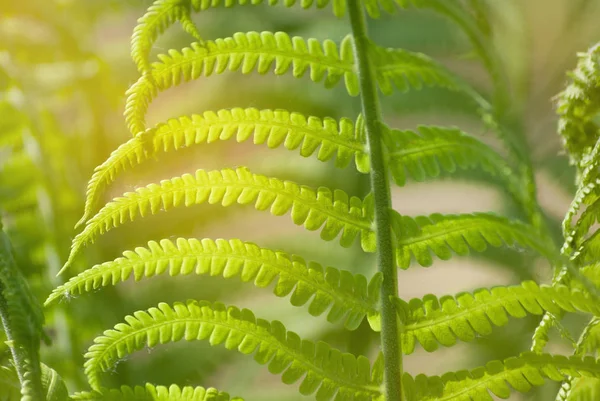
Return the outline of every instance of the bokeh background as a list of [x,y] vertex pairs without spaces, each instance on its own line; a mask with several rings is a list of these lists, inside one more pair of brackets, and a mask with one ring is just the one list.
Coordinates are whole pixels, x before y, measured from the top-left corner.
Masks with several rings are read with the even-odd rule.
[[[152,3],[147,0],[0,0],[0,207],[21,264],[41,302],[65,277],[54,277],[69,252],[74,225],[82,213],[86,182],[94,168],[130,136],[122,116],[126,88],[139,77],[129,54],[131,34],[137,20]],[[536,172],[539,200],[560,244],[559,225],[573,194],[573,175],[557,134],[553,97],[566,84],[566,70],[574,68],[577,53],[600,41],[600,2],[585,0],[477,0],[489,23],[489,31],[509,85],[511,111],[520,143],[527,144]],[[48,333],[55,345],[43,348],[44,361],[66,378],[71,391],[86,390],[82,374],[83,353],[94,337],[118,322],[127,314],[164,302],[205,299],[252,309],[259,317],[281,320],[304,338],[327,341],[345,350],[374,357],[378,340],[365,323],[354,333],[307,314],[305,308],[295,308],[265,290],[217,277],[187,277],[178,279],[156,278],[135,284],[130,282],[72,300],[48,311]],[[370,276],[375,272],[374,259],[356,247],[348,249],[320,241],[316,233],[305,232],[285,218],[276,218],[249,208],[208,206],[174,211],[130,224],[110,232],[77,261],[75,272],[115,257],[152,239],[186,237],[240,239],[302,255],[306,259]],[[356,118],[360,110],[358,100],[348,97],[342,87],[330,91],[305,79],[297,80],[287,76],[228,73],[177,87],[160,95],[148,111],[149,125],[183,115],[234,107],[281,108],[309,115]],[[306,400],[244,356],[202,343],[178,343],[135,354],[106,376],[106,385],[168,384],[213,386],[250,400]],[[155,159],[122,176],[110,189],[107,199],[146,184],[198,169],[248,166],[255,171],[311,185],[345,189],[350,194],[364,196],[368,188],[367,177],[351,169],[341,170],[285,150],[269,150],[261,146],[225,142],[193,147]],[[406,299],[432,293],[442,295],[531,279],[549,281],[551,274],[546,263],[527,253],[504,249],[433,264],[429,269],[414,267],[399,274],[400,295]],[[463,34],[449,21],[429,11],[411,10],[370,22],[370,34],[378,44],[427,53],[445,64],[485,94],[492,86]],[[203,36],[209,39],[230,36],[237,31],[284,31],[292,35],[339,41],[350,31],[346,20],[337,20],[329,10],[258,6],[211,10],[193,16]],[[495,182],[472,173],[394,188],[394,207],[407,215],[493,211],[518,217],[515,205]],[[452,93],[435,88],[383,97],[385,119],[392,128],[413,129],[420,124],[454,125],[495,146],[498,140],[480,122],[472,104]],[[434,374],[475,367],[491,359],[504,358],[528,349],[532,331],[540,317],[514,321],[488,338],[427,354],[422,348],[406,358],[405,367],[408,372]],[[194,41],[176,24],[154,45],[153,56]],[[556,386],[550,385],[521,399],[549,399]],[[569,353],[568,340],[554,334],[552,351]],[[563,323],[576,334],[583,320],[573,317]],[[0,341],[0,359],[7,356],[7,348]]]

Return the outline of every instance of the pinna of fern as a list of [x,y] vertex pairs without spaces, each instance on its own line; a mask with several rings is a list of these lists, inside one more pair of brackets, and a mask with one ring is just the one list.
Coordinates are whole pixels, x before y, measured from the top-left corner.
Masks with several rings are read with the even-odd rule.
[[[81,231],[74,240],[71,255],[63,270],[73,265],[82,249],[117,227],[163,212],[207,203],[226,207],[246,203],[277,216],[289,213],[293,222],[347,248],[359,239],[363,251],[384,254],[395,268],[409,269],[413,260],[424,267],[432,264],[434,256],[442,260],[495,246],[526,248],[556,262],[558,250],[535,222],[514,220],[491,213],[405,217],[381,203],[381,193],[389,198],[390,180],[402,187],[409,175],[415,182],[459,169],[477,168],[499,178],[526,211],[538,207],[529,190],[524,196],[521,187],[531,185],[525,173],[529,166],[513,154],[509,161],[478,140],[453,127],[420,127],[415,131],[395,131],[382,124],[376,94],[437,85],[477,95],[436,62],[423,55],[399,49],[383,49],[369,41],[364,31],[363,4],[371,16],[378,15],[378,6],[390,12],[395,4],[392,0],[368,1],[362,3],[333,1],[336,12],[349,11],[353,32],[338,47],[332,42],[290,38],[286,33],[238,33],[227,39],[202,40],[181,51],[170,51],[151,66],[147,58],[148,45],[176,19],[199,40],[200,32],[190,20],[191,11],[222,5],[218,2],[156,1],[135,30],[132,53],[144,75],[128,90],[126,120],[134,137],[115,151],[95,172],[90,182]],[[182,239],[151,241],[147,246],[124,252],[124,257],[88,268],[51,293],[47,306],[66,297],[122,282],[133,276],[136,281],[168,272],[172,276],[189,274],[237,277],[261,287],[275,282],[275,296],[289,296],[293,306],[308,305],[309,314],[317,316],[327,312],[329,322],[345,321],[347,329],[355,329],[367,316],[372,329],[381,330],[384,340],[395,330],[389,322],[402,322],[402,342],[396,344],[399,358],[414,351],[417,342],[428,351],[489,334],[494,326],[504,326],[510,317],[578,311],[594,315],[600,313],[594,296],[566,285],[540,286],[531,282],[439,298],[428,296],[406,302],[399,297],[387,270],[368,278],[315,262],[239,240]],[[205,397],[205,389],[153,387],[106,389],[100,375],[124,357],[143,348],[182,340],[207,342],[251,355],[288,384],[300,382],[300,394],[314,394],[317,400],[381,400],[385,399],[432,400],[489,399],[489,392],[505,398],[511,393],[508,384],[521,393],[544,383],[544,376],[558,382],[569,376],[597,377],[600,373],[596,360],[576,356],[567,358],[527,353],[468,372],[449,373],[440,378],[403,374],[396,361],[390,361],[389,346],[384,343],[384,355],[373,362],[322,343],[303,340],[278,322],[259,319],[249,310],[202,300],[194,300],[137,311],[96,339],[86,355],[85,369],[92,392],[76,395],[82,399],[121,399],[125,397],[176,399],[185,391]],[[344,79],[349,95],[359,95],[366,105],[359,120],[307,117],[281,110],[234,109],[180,117],[147,129],[145,115],[152,100],[169,87],[226,71],[291,73],[296,79],[309,72],[311,80],[331,87]],[[300,151],[300,155],[326,161],[336,158],[336,167],[346,168],[353,159],[359,172],[385,178],[383,189],[376,184],[369,195],[360,198],[335,188],[315,188],[250,172],[245,168],[198,171],[141,187],[102,205],[102,195],[117,176],[153,157],[185,147],[232,139]],[[458,2],[413,1],[414,6],[430,7],[449,15],[462,8]],[[382,235],[389,235],[390,249],[380,247]],[[471,19],[465,26],[476,27]],[[396,1],[402,7],[410,2]]]

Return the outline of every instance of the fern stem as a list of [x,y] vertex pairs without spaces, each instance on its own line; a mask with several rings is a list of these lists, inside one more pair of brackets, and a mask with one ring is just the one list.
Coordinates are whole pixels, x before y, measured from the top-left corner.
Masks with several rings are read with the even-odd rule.
[[0,282],[0,323],[3,327],[7,341],[11,344],[9,348],[13,357],[14,366],[20,382],[21,384],[24,383],[24,376],[25,372],[23,359],[17,349],[14,343],[13,344],[14,338],[12,332],[10,321],[10,317],[8,311],[7,303],[5,299],[2,295],[3,289]]
[[361,1],[353,0],[347,0],[348,9],[352,32],[361,96],[362,111],[364,116],[368,151],[371,163],[370,181],[374,199],[375,219],[375,229],[377,241],[377,262],[378,270],[383,274],[383,280],[380,297],[381,303],[381,317],[382,321],[381,342],[385,363],[384,373],[386,399],[390,401],[399,401],[403,399],[401,383],[402,369],[402,354],[399,347],[400,329],[395,310],[391,299],[398,296],[397,270],[393,255],[393,249],[390,213],[392,207],[389,183],[386,173],[382,142],[382,114],[372,67],[369,58],[368,51],[370,44],[367,33],[365,17]]

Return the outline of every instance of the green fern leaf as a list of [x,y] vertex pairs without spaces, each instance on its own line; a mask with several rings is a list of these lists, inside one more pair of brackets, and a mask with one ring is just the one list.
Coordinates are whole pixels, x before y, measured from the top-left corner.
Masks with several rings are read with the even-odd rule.
[[422,299],[412,299],[408,303],[400,299],[394,300],[397,311],[404,324],[404,332],[402,338],[402,349],[405,354],[413,353],[417,340],[427,352],[435,351],[439,344],[449,347],[455,345],[458,340],[469,342],[474,340],[479,335],[490,335],[494,326],[505,326],[508,322],[508,317],[522,318],[529,314],[540,315],[546,312],[557,314],[564,310],[570,312],[579,311],[597,315],[600,311],[600,305],[591,297],[579,290],[572,290],[564,286],[538,286],[534,281],[526,281],[520,285],[477,290],[472,293],[461,293],[455,296],[446,296],[438,298],[433,295],[428,295]]
[[172,307],[164,303],[145,312],[141,311],[125,318],[127,323],[118,324],[114,330],[105,331],[104,336],[95,339],[86,356],[85,371],[92,389],[100,389],[100,371],[109,369],[117,360],[139,349],[182,340],[208,340],[212,345],[223,344],[227,349],[236,350],[244,354],[254,354],[254,359],[260,364],[267,364],[271,373],[282,373],[282,382],[292,384],[304,377],[299,389],[305,396],[316,392],[316,400],[329,400],[336,396],[335,400],[381,400],[380,385],[383,377],[372,377],[370,364],[367,358],[344,354],[323,342],[315,343],[301,339],[294,332],[288,332],[280,322],[270,322],[255,318],[251,311],[204,302],[190,301],[186,304],[177,303]]
[[3,231],[0,223],[0,321],[9,342],[21,385],[21,401],[36,401],[42,399],[43,395],[41,380],[42,374],[40,364],[39,350],[41,339],[42,325],[44,320],[41,308],[34,298],[24,277],[14,261],[12,254],[12,247],[7,235]]
[[238,276],[245,282],[252,282],[259,287],[267,287],[277,278],[274,292],[277,297],[284,297],[292,293],[290,301],[294,306],[301,306],[310,301],[309,313],[314,316],[319,316],[329,309],[328,320],[333,323],[345,319],[346,327],[351,330],[356,329],[366,315],[376,320],[379,313],[377,309],[381,276],[377,273],[368,284],[365,277],[329,267],[325,268],[314,262],[307,263],[300,257],[259,247],[255,244],[234,240],[200,240],[179,238],[175,243],[166,239],[159,242],[149,242],[148,247],[125,252],[124,257],[98,265],[80,274],[54,290],[46,302],[46,306],[61,300],[66,296],[77,295],[110,285],[125,281],[133,275],[136,281],[168,272],[170,276],[193,274],[215,276],[219,275],[229,279]]
[[519,183],[514,174],[503,158],[488,146],[480,141],[456,128],[448,128],[432,126],[418,126],[418,132],[408,130],[404,131],[389,130],[385,133],[384,138],[388,154],[390,170],[393,178],[397,185],[404,187],[407,175],[419,183],[429,177],[437,178],[442,170],[452,173],[458,169],[473,169],[478,168],[494,176],[502,177],[514,193],[520,188]]
[[422,266],[430,266],[433,262],[432,253],[442,260],[448,260],[453,256],[453,252],[462,256],[468,255],[471,248],[479,252],[486,250],[488,244],[495,247],[520,245],[531,249],[552,260],[556,259],[558,253],[553,244],[549,244],[542,240],[535,229],[518,221],[513,221],[491,213],[478,213],[458,215],[446,215],[436,214],[414,217],[402,216],[394,212],[392,216],[392,226],[397,242],[396,260],[399,267],[405,269],[409,268],[412,256]]
[[227,393],[219,391],[214,388],[192,387],[188,386],[181,388],[176,385],[172,385],[168,387],[162,386],[155,386],[149,383],[144,386],[139,386],[133,387],[123,386],[119,389],[101,389],[97,391],[77,393],[71,396],[71,400],[89,401],[243,401],[243,399],[238,397],[231,397]]
[[374,233],[371,229],[372,213],[372,205],[368,198],[364,201],[356,197],[350,197],[341,190],[332,191],[322,187],[316,190],[290,182],[251,173],[247,168],[239,168],[235,170],[228,169],[211,171],[198,170],[194,175],[187,174],[140,188],[108,203],[88,222],[85,228],[73,241],[71,255],[61,272],[69,266],[82,247],[95,241],[98,236],[129,221],[176,207],[187,207],[206,203],[213,204],[220,203],[224,206],[235,204],[253,204],[257,210],[269,210],[274,215],[281,216],[290,211],[293,222],[297,225],[302,225],[308,230],[313,231],[321,229],[321,238],[328,241],[335,239],[340,234],[340,244],[345,247],[350,246],[359,235],[364,251],[374,252],[375,246]]
[[502,361],[491,361],[484,366],[468,371],[450,372],[441,377],[427,377],[420,375],[413,380],[404,381],[410,386],[408,392],[421,394],[417,401],[491,400],[490,393],[500,398],[504,399],[509,397],[512,389],[522,393],[529,392],[533,387],[544,385],[545,378],[555,381],[563,381],[568,375],[578,377],[600,377],[600,363],[593,358],[567,357],[559,355],[537,354],[530,352],[526,352],[517,357],[512,357]]
[[375,68],[375,73],[377,82],[380,89],[384,94],[388,95],[393,93],[393,84],[400,92],[406,92],[411,88],[420,89],[424,86],[433,86],[456,90],[462,89],[462,86],[452,74],[439,64],[424,54],[411,52],[403,49],[383,48],[371,43],[370,49],[370,57]]
[[86,202],[84,215],[77,225],[84,224],[93,212],[99,200],[101,193],[115,178],[117,174],[143,162],[159,151],[167,152],[202,143],[211,143],[218,140],[227,140],[234,139],[240,143],[252,139],[255,144],[265,144],[270,148],[284,147],[289,150],[299,149],[302,156],[307,157],[314,155],[321,161],[326,161],[336,157],[335,165],[341,168],[346,167],[354,157],[358,169],[365,173],[369,171],[369,161],[364,151],[365,141],[362,131],[356,130],[353,121],[343,118],[338,121],[330,118],[306,117],[298,113],[291,113],[284,110],[264,110],[235,108],[231,110],[223,110],[172,119],[167,122],[136,136],[115,150],[106,161],[97,167],[88,185]]
[[350,37],[346,37],[342,42],[339,50],[334,42],[327,40],[321,43],[314,39],[305,40],[299,37],[290,38],[286,33],[256,32],[236,33],[233,37],[193,44],[179,52],[172,49],[168,55],[159,56],[161,62],[154,64],[152,70],[129,88],[125,116],[131,132],[137,134],[145,129],[144,118],[150,103],[157,94],[184,81],[196,80],[201,76],[209,76],[214,73],[219,74],[227,70],[238,71],[247,74],[255,70],[263,75],[271,70],[277,75],[283,75],[292,69],[293,77],[301,77],[309,70],[311,80],[315,82],[324,81],[326,87],[334,87],[343,77],[349,94],[357,96],[359,87],[354,65],[353,51]]

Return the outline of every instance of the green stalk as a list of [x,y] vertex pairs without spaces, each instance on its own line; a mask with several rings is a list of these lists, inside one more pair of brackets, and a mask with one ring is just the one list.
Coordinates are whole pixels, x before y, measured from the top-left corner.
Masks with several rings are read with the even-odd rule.
[[26,371],[24,359],[25,359],[22,354],[17,348],[14,342],[14,338],[11,327],[10,318],[6,301],[2,295],[2,287],[0,284],[0,323],[3,327],[6,336],[7,342],[11,344],[9,347],[12,355],[15,368],[20,382],[23,386],[25,382],[25,375]]
[[389,183],[386,170],[382,141],[382,115],[378,97],[376,84],[369,58],[368,50],[370,45],[367,33],[365,17],[362,2],[355,0],[347,0],[354,45],[357,69],[360,85],[362,110],[365,121],[367,144],[371,165],[370,179],[372,192],[374,197],[375,229],[377,240],[377,263],[378,269],[383,275],[383,282],[380,296],[382,325],[381,340],[385,363],[384,375],[385,379],[385,393],[387,401],[399,401],[403,399],[401,383],[402,369],[402,354],[399,347],[400,329],[398,319],[390,298],[398,296],[397,270],[394,259],[394,249],[392,239],[390,212],[392,208]]

